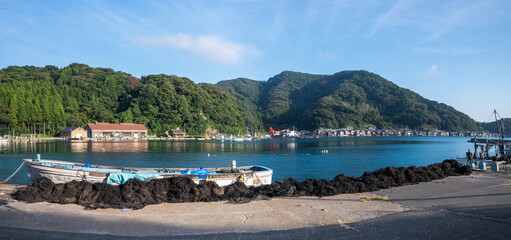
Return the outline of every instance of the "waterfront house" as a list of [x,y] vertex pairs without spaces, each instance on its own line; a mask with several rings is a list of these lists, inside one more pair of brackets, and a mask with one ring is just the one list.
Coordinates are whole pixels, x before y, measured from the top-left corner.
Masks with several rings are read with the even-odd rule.
[[439,131],[439,136],[449,136],[449,132],[442,130]]
[[314,134],[310,132],[311,131],[305,130],[300,130],[298,133],[299,136],[311,136]]
[[185,135],[184,131],[178,128],[176,129],[172,129],[168,131],[167,130],[167,135],[171,137],[185,137]]
[[427,136],[438,136],[438,131],[434,131],[432,130],[427,132]]
[[403,136],[413,136],[413,131],[409,129],[405,129],[402,133]]
[[60,137],[69,138],[76,138],[87,137],[87,131],[84,129],[80,127],[70,127],[65,129],[60,132]]
[[342,130],[344,129],[338,131],[338,136],[347,136],[346,131],[347,130]]
[[91,123],[87,124],[86,129],[88,133],[89,137],[132,137],[134,138],[147,137],[148,133],[148,129],[146,128],[144,124],[126,123],[112,123],[98,122],[96,123]]

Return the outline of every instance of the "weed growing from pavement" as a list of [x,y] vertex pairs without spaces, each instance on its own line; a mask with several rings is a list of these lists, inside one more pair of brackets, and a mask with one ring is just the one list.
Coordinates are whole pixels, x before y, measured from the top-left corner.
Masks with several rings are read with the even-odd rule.
[[377,200],[384,201],[389,200],[389,197],[387,196],[378,196],[380,195],[373,197],[372,200]]

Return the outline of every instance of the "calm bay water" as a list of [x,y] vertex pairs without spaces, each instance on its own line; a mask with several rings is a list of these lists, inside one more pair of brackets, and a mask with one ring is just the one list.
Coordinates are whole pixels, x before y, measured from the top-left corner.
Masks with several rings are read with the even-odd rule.
[[[73,143],[64,141],[29,143],[0,143],[0,180],[7,178],[21,163],[23,158],[35,158],[36,153],[40,153],[43,159],[61,160],[86,163],[118,166],[145,167],[229,167],[232,160],[236,160],[238,166],[253,165],[262,165],[274,169],[273,181],[292,177],[302,180],[310,178],[331,179],[340,173],[344,173],[350,176],[359,176],[365,171],[371,171],[388,166],[407,167],[412,165],[423,166],[462,156],[473,145],[466,142],[470,138],[446,137],[343,137],[341,138],[293,139],[267,140],[251,142],[189,141],[141,141],[137,142]],[[21,169],[19,173],[7,183],[18,184],[26,184],[30,182],[25,170]],[[328,149],[328,153],[321,152]]]

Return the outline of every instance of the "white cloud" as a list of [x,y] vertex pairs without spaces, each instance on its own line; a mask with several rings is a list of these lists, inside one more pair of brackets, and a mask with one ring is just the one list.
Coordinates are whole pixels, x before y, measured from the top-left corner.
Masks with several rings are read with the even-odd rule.
[[184,34],[180,33],[175,35],[165,35],[152,38],[146,37],[140,37],[139,42],[144,45],[160,48],[169,49],[167,48],[178,50],[196,57],[213,63],[225,65],[234,65],[242,62],[246,58],[260,56],[260,51],[256,48],[247,44],[237,43],[225,40],[221,36],[209,35],[195,36],[188,34]]
[[492,48],[487,48],[483,49],[473,48],[455,47],[451,46],[446,46],[444,47],[417,47],[413,50],[420,52],[428,52],[445,55],[464,55],[477,54],[486,52],[491,51],[494,49]]
[[378,19],[375,24],[369,35],[372,36],[377,32],[382,25],[388,24],[394,20],[391,19],[395,18],[395,15],[399,14],[401,10],[402,12],[403,6],[403,1],[399,0],[392,6],[392,8],[387,11],[379,18]]
[[434,76],[438,75],[439,71],[438,73],[438,65],[434,64],[436,65],[432,65],[428,70],[427,69],[426,76],[430,77],[428,76]]
[[422,75],[427,78],[430,77],[444,76],[449,75],[449,73],[448,71],[444,71],[440,69],[439,68],[437,64],[434,64]]

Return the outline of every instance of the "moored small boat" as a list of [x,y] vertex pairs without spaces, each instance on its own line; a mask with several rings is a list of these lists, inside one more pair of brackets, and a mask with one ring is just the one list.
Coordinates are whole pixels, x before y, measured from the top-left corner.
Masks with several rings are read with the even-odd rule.
[[235,160],[231,168],[201,168],[197,169],[175,168],[140,168],[105,166],[54,160],[31,159],[23,159],[25,167],[30,178],[35,179],[43,177],[47,177],[55,183],[64,183],[72,181],[88,181],[94,183],[122,184],[132,178],[143,180],[164,178],[182,176],[190,177],[196,184],[206,181],[214,181],[220,186],[226,186],[240,180],[247,186],[256,186],[270,184],[272,180],[273,170],[269,168],[261,166],[256,166],[236,167]]
[[233,136],[232,141],[239,142],[243,142],[245,139],[243,137],[237,136],[235,137],[234,138]]

